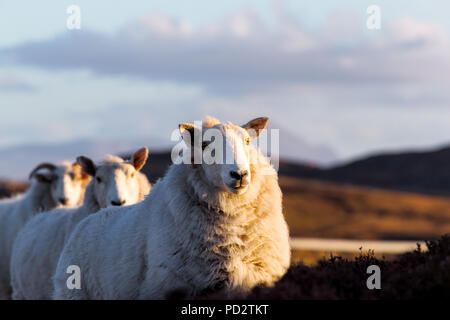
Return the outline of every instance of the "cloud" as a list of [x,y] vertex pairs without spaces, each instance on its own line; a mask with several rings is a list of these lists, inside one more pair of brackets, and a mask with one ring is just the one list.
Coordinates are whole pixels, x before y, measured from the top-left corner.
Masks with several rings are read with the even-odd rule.
[[37,90],[37,88],[29,83],[23,79],[16,77],[11,76],[7,76],[7,77],[0,78],[0,91],[5,92],[31,92]]
[[447,32],[444,27],[436,23],[430,22],[415,21],[415,20],[409,17],[404,17],[397,20],[389,25],[389,37],[390,42],[397,43],[404,46],[419,45],[431,47],[436,46],[438,47],[448,45],[449,40]]
[[306,31],[294,17],[279,8],[277,23],[269,26],[254,10],[247,10],[225,17],[220,21],[199,27],[159,14],[153,13],[125,26],[112,36],[83,30],[66,32],[55,38],[21,45],[0,51],[14,60],[18,64],[36,66],[48,69],[88,69],[97,74],[134,76],[152,80],[159,80],[202,85],[213,91],[232,91],[243,92],[298,83],[348,83],[352,85],[364,83],[427,81],[449,81],[450,65],[447,57],[450,53],[448,33],[438,24],[419,22],[409,18],[401,19],[389,23],[376,35],[368,37],[364,24],[356,23],[357,19],[350,19],[351,14],[339,12],[329,17],[328,22],[321,30]]

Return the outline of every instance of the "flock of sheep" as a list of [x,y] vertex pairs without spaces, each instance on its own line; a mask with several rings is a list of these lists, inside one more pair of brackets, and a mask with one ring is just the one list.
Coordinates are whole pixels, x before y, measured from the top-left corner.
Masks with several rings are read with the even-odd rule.
[[[270,286],[285,273],[290,264],[289,232],[282,213],[282,196],[276,172],[265,157],[249,143],[267,126],[268,118],[257,118],[242,126],[221,122],[211,117],[206,117],[201,128],[189,123],[180,124],[179,129],[185,143],[195,152],[204,153],[207,143],[196,144],[194,137],[207,137],[210,129],[220,133],[223,138],[220,147],[234,161],[194,164],[172,164],[165,175],[152,187],[141,170],[147,160],[148,150],[144,148],[137,151],[128,161],[112,156],[97,164],[85,157],[78,157],[76,162],[57,165],[45,163],[38,166],[30,173],[31,185],[25,194],[16,198],[0,201],[0,299],[164,299],[181,290],[186,297],[196,297],[216,292],[229,296],[243,296],[256,286]],[[69,286],[69,278],[74,265],[79,272],[79,286]]]

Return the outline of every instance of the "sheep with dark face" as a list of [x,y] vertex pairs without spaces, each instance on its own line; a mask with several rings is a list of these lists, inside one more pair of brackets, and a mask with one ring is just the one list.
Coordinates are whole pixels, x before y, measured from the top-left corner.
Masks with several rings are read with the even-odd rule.
[[10,271],[9,269],[12,246],[18,232],[26,223],[30,219],[38,213],[50,210],[59,206],[75,207],[82,203],[86,186],[89,181],[89,177],[83,173],[79,164],[65,163],[57,166],[49,163],[40,164],[30,174],[31,185],[25,194],[15,198],[0,201],[0,299],[9,299],[11,294],[10,279]]
[[83,205],[75,209],[57,209],[43,213],[31,219],[22,229],[15,240],[11,258],[11,283],[13,290],[12,299],[31,299],[35,300],[50,299],[53,287],[51,278],[54,273],[59,256],[68,238],[75,227],[81,220],[103,208],[114,206],[128,206],[143,200],[150,190],[151,186],[146,177],[139,172],[146,162],[148,155],[148,150],[144,148],[136,152],[130,161],[125,161],[120,158],[110,156],[102,163],[97,166],[87,157],[78,157],[78,163],[83,167],[83,172],[94,177],[87,187]]
[[[257,118],[242,127],[209,119],[203,129],[191,124],[180,124],[180,130],[186,142],[195,141],[191,149],[207,158],[214,155],[207,142],[210,135],[215,135],[214,161],[205,161],[195,164],[173,164],[165,176],[155,184],[150,195],[141,203],[125,208],[110,208],[104,209],[82,221],[73,232],[60,257],[54,278],[54,299],[164,299],[173,292],[180,289],[190,297],[217,290],[232,294],[239,293],[245,294],[256,285],[271,285],[284,274],[290,263],[290,251],[288,229],[282,213],[282,194],[278,184],[277,174],[266,158],[250,144],[250,139],[257,137],[267,124],[268,118]],[[70,290],[67,286],[67,268],[71,265],[78,265],[81,271],[81,290]],[[223,161],[222,151],[233,161]],[[203,138],[204,143],[196,143],[195,136]]]

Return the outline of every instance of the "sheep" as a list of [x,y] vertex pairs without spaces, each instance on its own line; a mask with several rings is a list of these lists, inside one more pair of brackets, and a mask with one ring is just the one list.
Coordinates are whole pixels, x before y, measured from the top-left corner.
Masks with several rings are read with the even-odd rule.
[[30,174],[31,185],[25,194],[14,198],[0,201],[0,299],[10,299],[11,295],[10,278],[10,272],[9,268],[11,253],[13,242],[18,232],[25,224],[28,220],[38,213],[52,209],[58,206],[77,207],[83,200],[85,188],[90,178],[82,172],[81,167],[77,164],[65,162],[57,166],[50,163],[43,163],[37,166]]
[[29,221],[22,229],[15,240],[11,260],[11,284],[13,291],[12,298],[16,300],[22,299],[35,300],[51,299],[53,286],[51,278],[56,268],[57,261],[67,239],[79,221],[105,207],[129,205],[142,201],[146,195],[150,192],[151,186],[144,174],[139,172],[146,162],[148,155],[147,147],[136,152],[128,163],[119,158],[110,156],[103,163],[96,167],[90,158],[79,157],[78,161],[84,172],[94,178],[87,187],[83,205],[76,209],[57,209],[40,214]]
[[[211,151],[205,137],[216,134],[213,147],[217,154],[223,149],[233,159],[222,164],[223,156],[218,156],[215,161],[190,164],[176,162],[170,166],[166,175],[155,184],[150,195],[142,202],[126,208],[112,208],[104,209],[84,220],[76,227],[61,253],[54,277],[54,299],[164,299],[181,290],[188,297],[200,296],[213,292],[220,292],[226,296],[245,295],[256,285],[270,286],[285,273],[290,264],[289,231],[282,212],[282,197],[277,174],[267,159],[250,143],[250,139],[257,137],[267,124],[269,118],[257,118],[242,126],[208,120],[214,126],[202,128],[186,123],[179,126],[184,142],[196,152],[205,155]],[[204,143],[189,143],[192,137],[203,137]],[[185,149],[179,156],[189,158],[189,153]],[[77,266],[78,274],[71,274],[73,266]],[[80,278],[78,287],[72,276]]]

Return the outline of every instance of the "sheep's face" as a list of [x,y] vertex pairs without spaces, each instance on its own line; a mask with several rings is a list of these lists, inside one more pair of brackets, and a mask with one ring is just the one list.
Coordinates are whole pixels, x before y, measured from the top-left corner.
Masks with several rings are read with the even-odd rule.
[[[190,139],[193,152],[194,150],[192,159],[194,164],[200,165],[207,180],[212,184],[217,187],[235,194],[242,194],[246,192],[252,180],[250,165],[250,140],[256,138],[267,125],[268,118],[257,118],[242,126],[238,126],[230,123],[218,123],[210,127],[201,129],[191,124],[180,124],[180,130],[185,140]],[[194,139],[190,138],[194,135]]]
[[76,164],[65,164],[56,167],[51,176],[51,193],[55,202],[63,206],[72,207],[80,205],[83,200],[85,188],[90,179],[89,176],[83,173],[80,165]]
[[80,205],[83,200],[86,185],[87,185],[90,179],[89,176],[82,172],[81,166],[75,163],[75,164],[64,163],[58,166],[48,163],[42,163],[34,169],[30,175],[30,178],[35,178],[40,183],[48,186],[51,197],[55,204],[68,207],[74,207]]
[[140,185],[138,176],[140,170],[146,162],[148,155],[148,150],[144,148],[135,153],[131,161],[126,162],[119,158],[115,157],[111,157],[99,166],[95,166],[90,159],[83,157],[79,157],[78,161],[85,172],[93,177],[93,188],[96,200],[101,208],[112,206],[118,206],[131,205],[140,201]]
[[95,193],[97,201],[101,207],[130,205],[139,202],[139,185],[137,177],[137,172],[132,165],[123,163],[109,163],[100,166],[97,168],[97,172],[95,176]]

